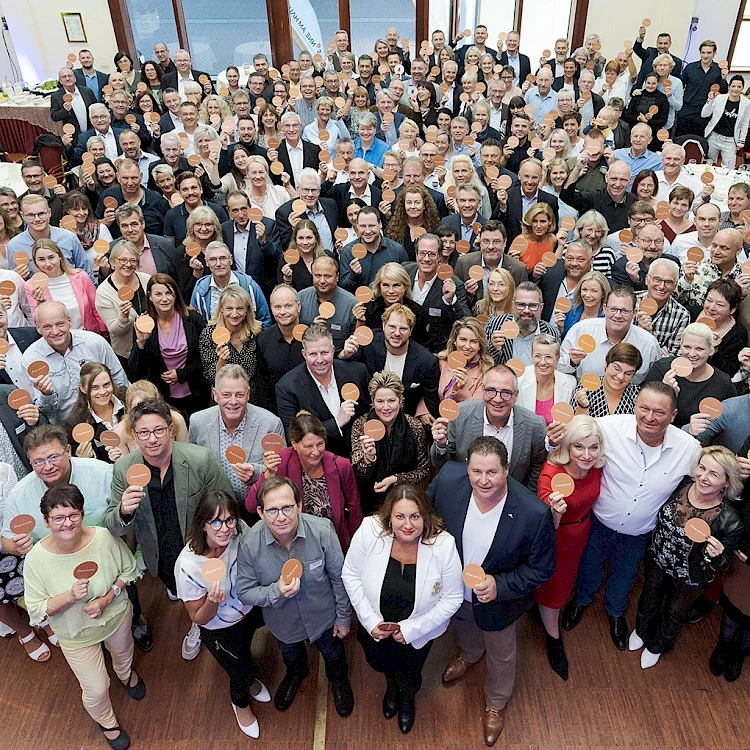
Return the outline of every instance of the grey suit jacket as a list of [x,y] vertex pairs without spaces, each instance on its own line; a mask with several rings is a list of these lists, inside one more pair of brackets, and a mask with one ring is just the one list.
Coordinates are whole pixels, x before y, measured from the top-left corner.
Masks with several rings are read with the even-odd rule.
[[[532,491],[536,492],[538,478],[546,456],[545,442],[546,426],[543,418],[524,408],[517,405],[513,407],[513,440],[509,465],[509,475]],[[431,464],[439,468],[448,461],[466,462],[468,448],[471,441],[483,435],[484,411],[484,401],[480,399],[472,399],[459,403],[460,412],[457,418],[449,424],[447,450],[441,454],[433,442],[430,451]]]
[[[254,467],[254,472],[249,484],[253,484],[265,469],[262,460],[264,450],[261,445],[261,440],[266,434],[273,433],[280,435],[286,444],[285,434],[281,420],[275,415],[263,408],[248,403],[247,412],[247,418],[243,435],[242,447],[247,456],[247,463],[252,463]],[[220,411],[218,406],[213,406],[207,409],[196,412],[191,416],[190,423],[188,441],[204,447],[220,458]]]

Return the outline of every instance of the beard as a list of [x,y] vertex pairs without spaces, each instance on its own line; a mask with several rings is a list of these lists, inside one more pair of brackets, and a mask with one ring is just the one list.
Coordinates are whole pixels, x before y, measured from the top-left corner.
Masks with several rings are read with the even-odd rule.
[[525,337],[537,330],[538,322],[536,318],[524,318],[522,319],[518,319],[517,323],[519,327],[520,334]]

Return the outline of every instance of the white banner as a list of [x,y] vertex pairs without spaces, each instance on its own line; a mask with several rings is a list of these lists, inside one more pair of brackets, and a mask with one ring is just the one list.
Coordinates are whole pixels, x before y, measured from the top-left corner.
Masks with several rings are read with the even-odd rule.
[[300,49],[309,51],[312,55],[321,54],[325,56],[326,50],[323,45],[323,39],[316,13],[309,0],[289,0],[289,10],[291,31],[294,42]]

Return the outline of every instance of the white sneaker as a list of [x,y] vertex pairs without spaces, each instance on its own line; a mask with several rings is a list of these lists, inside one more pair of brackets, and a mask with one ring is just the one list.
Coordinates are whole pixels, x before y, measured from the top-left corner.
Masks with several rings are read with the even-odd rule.
[[644,649],[641,655],[641,665],[642,669],[647,669],[656,665],[660,658],[661,654],[655,654],[651,653],[648,649]]
[[635,629],[634,629],[629,636],[628,647],[630,651],[635,651],[639,650],[644,647],[644,642],[637,633]]
[[197,624],[193,623],[186,636],[184,637],[182,645],[182,657],[186,660],[192,660],[196,658],[200,650],[201,644],[201,639],[199,627]]

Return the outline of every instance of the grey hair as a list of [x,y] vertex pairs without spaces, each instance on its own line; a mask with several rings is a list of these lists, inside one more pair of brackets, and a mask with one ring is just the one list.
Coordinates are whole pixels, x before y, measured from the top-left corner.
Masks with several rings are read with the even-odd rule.
[[89,138],[86,142],[86,150],[90,150],[92,145],[95,143],[101,143],[102,146],[106,146],[105,142],[103,137],[99,135],[94,135]]
[[679,278],[679,267],[677,263],[667,258],[660,257],[651,262],[648,273],[651,277],[654,268],[658,266],[665,268],[669,271],[674,274],[676,280]]
[[358,120],[358,127],[363,125],[371,127],[377,127],[377,119],[372,111],[361,114]]
[[246,371],[241,365],[229,363],[217,370],[215,377],[214,386],[217,390],[220,386],[220,383],[225,379],[241,379],[249,389],[250,384],[249,377]]

